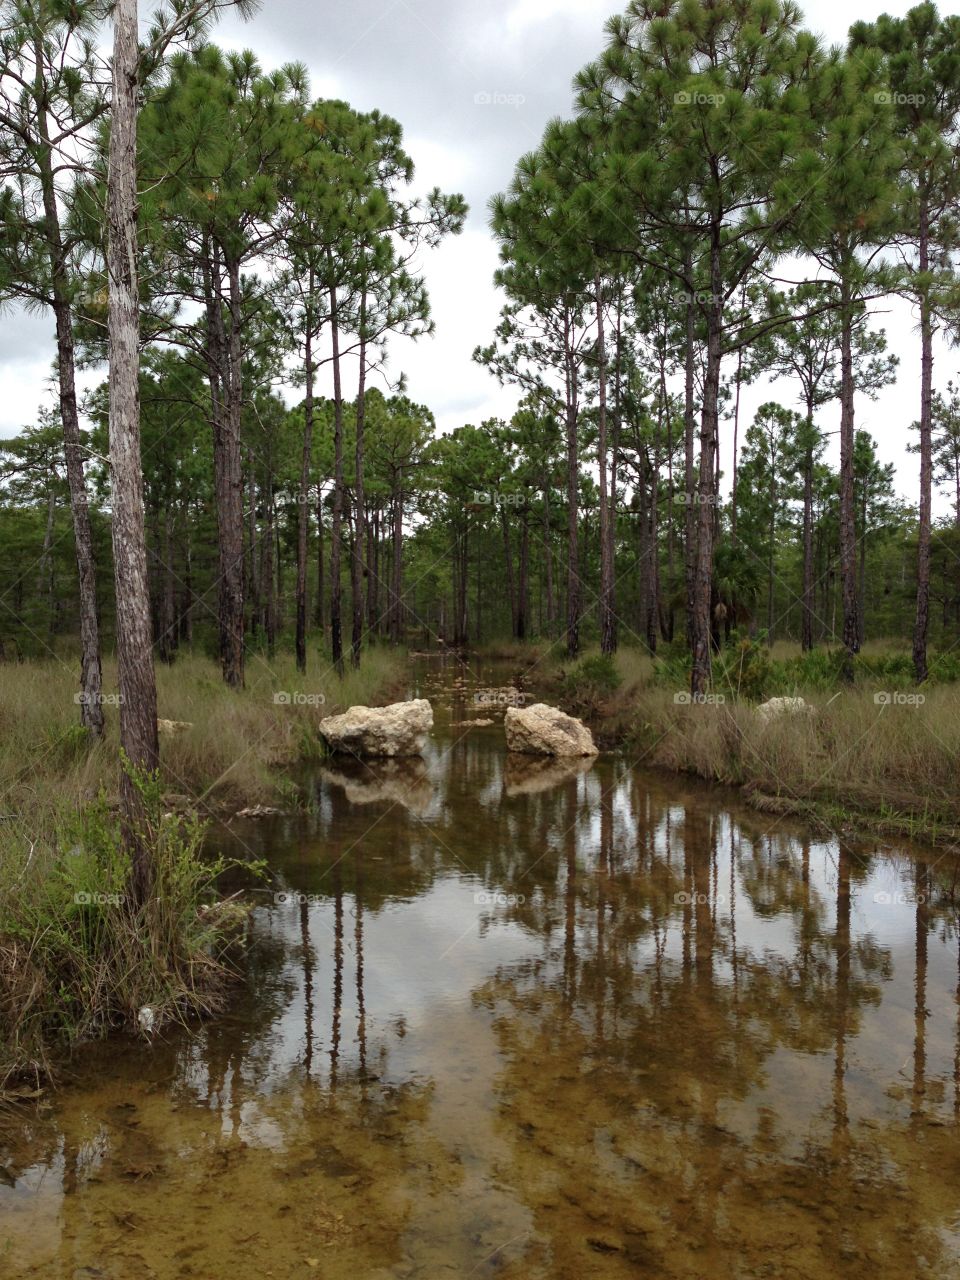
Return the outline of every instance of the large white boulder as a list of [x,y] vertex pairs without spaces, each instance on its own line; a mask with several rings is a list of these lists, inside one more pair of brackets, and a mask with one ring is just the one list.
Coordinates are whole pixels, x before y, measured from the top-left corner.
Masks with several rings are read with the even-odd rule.
[[332,751],[362,757],[416,756],[422,754],[428,733],[433,724],[433,712],[430,703],[423,698],[377,708],[355,706],[342,714],[325,718],[320,722],[319,731]]
[[525,708],[507,707],[504,722],[508,750],[521,753],[555,756],[590,756],[599,754],[589,729],[579,720],[547,704],[537,703]]
[[815,708],[801,697],[774,697],[756,708],[757,717],[764,723],[780,718],[785,715],[810,714],[814,712]]

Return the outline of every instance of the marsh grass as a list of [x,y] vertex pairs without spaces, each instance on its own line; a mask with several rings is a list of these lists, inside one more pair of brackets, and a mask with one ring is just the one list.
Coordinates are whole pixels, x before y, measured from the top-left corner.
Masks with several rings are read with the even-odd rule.
[[156,1026],[218,1008],[228,967],[226,951],[245,915],[238,904],[218,902],[217,884],[227,864],[203,851],[204,818],[223,808],[278,798],[284,792],[283,766],[319,752],[318,721],[356,703],[385,701],[399,693],[405,675],[401,656],[376,648],[365,654],[363,667],[338,679],[322,658],[313,657],[316,675],[298,676],[292,656],[250,662],[245,690],[227,690],[212,660],[183,655],[173,667],[158,667],[159,715],[189,726],[161,741],[161,767],[155,779],[140,779],[146,817],[143,836],[153,853],[154,885],[147,903],[134,911],[127,898],[128,861],[121,849],[116,803],[119,762],[115,664],[104,663],[107,736],[93,745],[78,725],[75,667],[55,662],[0,663],[0,1095],[14,1078],[36,1081],[47,1072],[52,1050],[121,1026],[136,1028],[138,1010],[149,1005]]
[[[634,688],[628,711],[619,710],[620,744],[637,762],[695,774],[710,780],[742,786],[763,807],[825,812],[870,826],[936,840],[960,840],[960,685],[943,677],[950,668],[940,663],[941,676],[918,689],[910,683],[902,653],[867,654],[858,662],[856,684],[845,685],[833,674],[835,655],[799,659],[763,664],[763,670],[716,664],[713,699],[701,705],[678,702],[677,673],[659,665],[648,681]],[[788,715],[765,722],[756,712],[757,701],[773,696],[802,697],[814,711]]]
[[[311,671],[300,677],[292,655],[249,659],[245,689],[231,692],[222,682],[217,665],[205,657],[186,655],[170,666],[157,665],[159,717],[189,724],[188,730],[161,739],[161,778],[167,790],[202,802],[202,808],[261,802],[278,793],[278,767],[319,751],[318,721],[358,703],[383,701],[402,687],[403,659],[391,650],[373,648],[366,653],[359,672],[348,666],[341,681],[322,655],[311,655]],[[46,661],[0,664],[0,814],[77,809],[93,801],[103,789],[112,797],[118,787],[118,712],[115,662],[104,663],[104,689],[107,730],[104,741],[91,747],[78,723],[76,666]]]

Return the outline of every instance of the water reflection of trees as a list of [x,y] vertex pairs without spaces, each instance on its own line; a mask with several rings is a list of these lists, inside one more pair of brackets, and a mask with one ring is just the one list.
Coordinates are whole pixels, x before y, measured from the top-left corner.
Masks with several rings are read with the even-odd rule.
[[[474,995],[495,1019],[504,1066],[497,1084],[502,1132],[513,1148],[509,1167],[496,1172],[520,1190],[537,1223],[516,1274],[619,1275],[639,1266],[670,1277],[728,1274],[731,1263],[789,1274],[945,1274],[957,1259],[945,1235],[955,1215],[939,1184],[957,1134],[939,1115],[924,1120],[927,953],[936,922],[955,922],[954,906],[932,900],[930,874],[922,861],[912,863],[905,889],[914,895],[914,1006],[911,1086],[906,1107],[887,1107],[883,1122],[851,1107],[851,1092],[864,1087],[854,1053],[864,1010],[876,1007],[895,966],[893,949],[852,928],[851,901],[870,876],[878,851],[847,843],[818,847],[819,882],[811,875],[811,842],[781,831],[770,835],[709,806],[636,793],[637,778],[608,778],[599,795],[568,786],[563,806],[539,835],[545,853],[511,888],[530,890],[512,916],[543,939],[539,956],[502,969]],[[587,809],[595,839],[583,841]],[[791,1080],[802,1082],[799,1099],[791,1097]]]

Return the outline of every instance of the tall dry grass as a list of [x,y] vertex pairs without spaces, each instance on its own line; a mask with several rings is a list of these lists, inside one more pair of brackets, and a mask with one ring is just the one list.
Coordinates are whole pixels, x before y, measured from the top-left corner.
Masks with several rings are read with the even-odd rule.
[[326,665],[300,677],[291,655],[250,663],[244,690],[229,691],[211,660],[184,654],[174,666],[158,668],[159,715],[187,726],[173,737],[162,737],[159,777],[141,782],[147,803],[145,836],[154,857],[154,889],[147,904],[134,908],[125,896],[130,866],[121,848],[115,802],[119,781],[118,716],[115,663],[107,661],[103,672],[107,732],[103,741],[91,744],[79,724],[75,666],[51,661],[0,665],[0,1094],[12,1077],[46,1072],[50,1047],[103,1032],[115,1025],[136,1025],[138,1009],[148,1004],[157,1023],[215,1008],[223,974],[220,952],[236,926],[236,915],[216,902],[216,882],[223,865],[202,851],[202,819],[222,806],[247,805],[275,798],[283,789],[281,766],[319,751],[318,721],[353,704],[382,702],[399,693],[404,679],[403,656],[387,650],[371,650],[359,671],[348,670],[341,681]]
[[[923,701],[876,701],[878,690],[867,688],[843,689],[832,695],[812,690],[804,698],[815,710],[785,715],[765,722],[751,703],[728,700],[722,703],[678,704],[672,691],[647,685],[632,698],[630,728],[624,736],[624,749],[640,763],[696,774],[705,779],[742,786],[764,806],[827,811],[833,816],[935,840],[960,840],[960,686],[944,685],[900,692],[900,697]],[[899,691],[881,691],[893,697]]]

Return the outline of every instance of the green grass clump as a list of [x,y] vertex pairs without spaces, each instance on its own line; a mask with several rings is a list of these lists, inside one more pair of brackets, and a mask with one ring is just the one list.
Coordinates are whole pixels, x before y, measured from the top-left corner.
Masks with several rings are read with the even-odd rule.
[[137,1028],[139,1010],[150,1007],[154,1029],[171,1020],[208,1013],[218,1007],[228,974],[227,953],[245,913],[234,904],[218,903],[217,884],[229,862],[203,853],[204,824],[193,816],[182,818],[165,812],[159,777],[137,780],[144,812],[138,835],[151,856],[152,886],[145,904],[135,904],[130,893],[130,858],[121,841],[119,815],[102,797],[82,813],[56,818],[50,830],[29,841],[22,827],[5,831],[0,847],[0,1084],[29,1070],[37,1079],[47,1071],[50,1050],[121,1027]]

